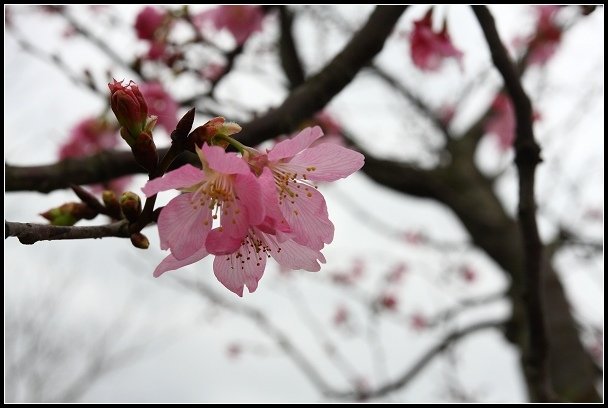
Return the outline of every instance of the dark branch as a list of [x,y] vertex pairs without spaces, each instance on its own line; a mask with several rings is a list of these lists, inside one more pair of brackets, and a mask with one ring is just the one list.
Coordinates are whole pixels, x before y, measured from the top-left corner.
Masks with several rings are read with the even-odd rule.
[[406,386],[438,355],[448,348],[453,343],[469,335],[485,329],[499,328],[504,326],[504,322],[492,320],[478,323],[461,330],[455,331],[450,334],[441,342],[430,349],[415,362],[409,369],[405,371],[394,380],[390,381],[376,389],[368,391],[363,395],[359,392],[348,391],[346,392],[333,392],[326,394],[329,397],[337,399],[360,399],[361,397],[370,398],[376,398],[385,396]]
[[300,57],[299,57],[295,43],[292,30],[294,16],[287,6],[279,6],[280,29],[281,31],[279,42],[279,53],[283,70],[289,81],[290,88],[294,88],[301,85],[305,80],[305,74]]
[[516,118],[515,160],[519,175],[519,200],[518,217],[524,249],[524,271],[523,300],[526,307],[527,322],[529,331],[529,346],[527,351],[525,371],[533,400],[540,402],[553,400],[548,372],[548,340],[543,309],[543,272],[544,268],[543,247],[539,236],[536,218],[536,205],[534,193],[535,175],[536,166],[540,161],[540,148],[534,138],[532,123],[532,105],[520,82],[518,70],[500,39],[492,15],[485,6],[474,6],[473,8],[488,43],[494,64],[503,78],[505,86],[513,102]]
[[[296,128],[302,121],[321,109],[352,80],[358,71],[364,66],[381,50],[384,43],[406,6],[378,6],[365,25],[351,40],[341,53],[336,56],[323,70],[293,91],[280,107],[243,126],[243,130],[239,135],[239,140],[249,145],[255,145]],[[69,159],[52,165],[24,167],[5,165],[6,191],[34,191],[47,192],[68,187],[72,184],[78,185],[96,183],[125,175],[145,172],[133,160],[130,152],[114,152],[100,154],[80,159]],[[167,151],[160,149],[158,154],[162,155]]]
[[57,226],[45,224],[11,222],[5,221],[5,239],[9,237],[17,237],[22,244],[30,245],[40,241],[79,239],[101,238],[108,237],[118,237],[122,238],[129,237],[128,224],[125,220],[107,225],[97,226]]
[[374,56],[380,52],[386,39],[391,33],[395,25],[407,6],[378,6],[371,15],[367,22],[353,37],[341,52],[320,72],[295,89],[279,107],[245,125],[242,132],[238,135],[240,141],[248,145],[256,145],[264,141],[297,128],[300,123],[321,109],[335,96],[352,81],[358,72],[372,60]]

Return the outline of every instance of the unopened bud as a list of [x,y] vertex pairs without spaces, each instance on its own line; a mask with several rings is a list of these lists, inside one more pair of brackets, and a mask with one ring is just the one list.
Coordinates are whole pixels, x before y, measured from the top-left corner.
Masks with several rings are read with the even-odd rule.
[[137,232],[139,233],[135,233],[130,236],[131,243],[137,248],[144,249],[148,249],[149,245],[149,241],[146,236],[141,233]]
[[224,148],[228,146],[228,142],[220,138],[213,140],[215,136],[230,136],[239,132],[242,130],[241,126],[234,122],[225,122],[224,117],[214,117],[203,125],[198,127],[192,131],[188,137],[186,147],[188,150],[195,151],[195,146],[201,147],[203,143],[212,144],[217,145]]
[[141,204],[141,200],[139,196],[132,192],[129,191],[122,194],[120,200],[120,207],[126,219],[131,223],[136,221],[141,213],[142,208]]
[[108,215],[115,219],[120,219],[122,218],[120,206],[118,201],[114,192],[109,190],[105,190],[102,194],[102,199],[105,206],[107,210]]
[[41,214],[39,214],[49,221],[52,225],[63,226],[71,226],[82,219],[93,219],[98,213],[83,203],[70,202],[49,210]]
[[[135,136],[146,129],[148,114],[148,107],[144,98],[137,85],[132,81],[126,86],[122,85],[122,82],[115,81],[112,83],[108,84],[111,92],[111,107],[116,117],[121,125],[130,135]],[[128,142],[128,138],[124,139]]]

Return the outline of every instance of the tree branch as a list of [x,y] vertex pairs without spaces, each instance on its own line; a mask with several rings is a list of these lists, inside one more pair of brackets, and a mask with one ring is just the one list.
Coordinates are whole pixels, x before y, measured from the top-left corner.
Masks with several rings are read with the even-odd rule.
[[17,237],[22,244],[30,245],[40,241],[99,238],[110,237],[115,237],[126,238],[130,236],[128,229],[128,221],[122,221],[100,226],[57,226],[45,224],[25,223],[13,222],[5,221],[5,239],[9,237]]
[[472,325],[466,328],[452,332],[439,343],[430,349],[415,362],[410,368],[405,371],[394,380],[388,382],[375,389],[367,391],[363,396],[358,392],[351,391],[341,392],[331,392],[326,394],[326,396],[337,399],[360,399],[361,397],[370,398],[376,398],[385,396],[406,386],[438,355],[449,347],[453,343],[469,335],[485,329],[497,328],[504,327],[505,321],[490,320],[492,321],[483,321]]
[[340,53],[320,72],[310,78],[300,86],[295,89],[279,107],[270,111],[265,115],[246,124],[238,135],[238,140],[248,145],[257,145],[264,141],[295,129],[303,120],[308,118],[321,109],[336,95],[351,82],[358,72],[371,61],[376,54],[380,52],[386,39],[391,33],[402,13],[406,10],[407,6],[377,6],[365,25],[356,33]]
[[287,6],[283,5],[279,7],[280,28],[281,32],[279,40],[279,53],[283,70],[289,81],[290,88],[294,88],[304,83],[305,79],[305,73],[303,69],[302,63],[297,51],[292,31],[294,16]]
[[534,195],[535,173],[536,166],[540,161],[540,148],[534,138],[532,123],[532,105],[520,81],[517,68],[500,39],[492,16],[486,6],[472,6],[486,38],[494,64],[503,78],[505,86],[513,102],[516,119],[515,161],[519,175],[519,198],[518,217],[524,249],[524,272],[523,299],[526,309],[529,339],[529,347],[527,351],[525,371],[534,401],[547,402],[553,399],[548,372],[548,342],[543,305],[543,271],[544,267],[543,248],[539,235],[536,218],[536,204]]
[[[378,6],[372,14],[366,24],[351,40],[343,50],[319,73],[294,90],[281,106],[243,126],[243,131],[237,136],[240,141],[249,145],[255,145],[297,128],[302,121],[321,109],[352,80],[358,71],[364,66],[381,50],[384,43],[399,18],[407,6]],[[100,154],[79,159],[68,159],[58,163],[44,166],[14,166],[5,164],[5,173],[6,191],[33,191],[48,192],[75,184],[79,185],[95,183],[130,174],[145,172],[133,160],[130,152],[115,152]],[[167,150],[159,148],[159,155],[163,155]]]

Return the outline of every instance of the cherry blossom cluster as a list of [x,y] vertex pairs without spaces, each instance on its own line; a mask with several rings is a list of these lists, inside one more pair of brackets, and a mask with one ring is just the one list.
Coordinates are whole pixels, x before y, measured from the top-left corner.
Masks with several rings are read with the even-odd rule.
[[[201,166],[185,165],[147,183],[142,190],[148,198],[162,191],[177,189],[182,193],[171,200],[161,211],[158,220],[161,248],[171,252],[156,268],[154,276],[194,263],[210,255],[215,255],[213,266],[215,275],[222,284],[241,297],[245,286],[251,292],[255,291],[263,274],[268,258],[272,257],[284,268],[317,271],[325,260],[321,250],[333,240],[334,226],[329,219],[325,199],[315,186],[314,182],[331,182],[348,176],[361,168],[365,162],[362,154],[333,143],[314,143],[324,135],[319,126],[305,128],[293,138],[281,141],[270,150],[262,151],[243,145],[231,137],[240,127],[216,117],[205,128],[214,135],[195,147]],[[228,145],[239,152],[227,151]]]

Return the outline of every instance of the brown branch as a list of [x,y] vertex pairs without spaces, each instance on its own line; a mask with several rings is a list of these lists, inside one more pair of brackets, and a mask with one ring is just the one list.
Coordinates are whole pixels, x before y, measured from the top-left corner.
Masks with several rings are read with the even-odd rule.
[[295,89],[279,107],[270,111],[265,115],[250,122],[243,127],[243,131],[238,135],[239,141],[249,145],[256,145],[264,141],[297,128],[300,123],[321,109],[335,96],[352,81],[358,72],[365,66],[370,63],[374,56],[380,52],[386,39],[391,33],[395,25],[408,6],[377,6],[366,23],[352,38],[340,53],[320,72]]
[[544,267],[543,248],[539,235],[536,218],[536,204],[534,195],[535,171],[537,165],[540,161],[540,148],[534,138],[532,123],[532,105],[520,81],[517,67],[510,58],[497,32],[493,17],[486,6],[473,6],[473,10],[483,31],[491,53],[493,62],[503,78],[505,86],[512,100],[516,117],[515,161],[519,175],[519,200],[518,215],[521,234],[524,247],[524,271],[523,300],[526,307],[529,341],[525,359],[525,371],[532,398],[535,402],[545,402],[553,400],[548,369],[548,340],[543,309],[543,271]]
[[17,237],[22,244],[30,245],[40,241],[79,239],[101,238],[108,237],[116,237],[125,238],[130,236],[128,229],[128,223],[125,221],[116,222],[111,224],[98,226],[57,226],[45,224],[25,223],[13,222],[5,221],[5,239],[9,237]]
[[[321,109],[353,79],[357,72],[371,60],[382,48],[383,44],[407,6],[378,6],[362,29],[355,35],[342,51],[319,73],[294,90],[281,106],[243,126],[243,130],[239,135],[239,140],[249,145],[255,145],[296,128],[302,121]],[[114,152],[100,154],[80,159],[69,159],[51,165],[22,167],[5,164],[5,173],[6,191],[33,191],[48,192],[75,184],[79,185],[95,183],[130,174],[145,172],[133,160],[130,152]],[[163,155],[167,150],[159,149],[159,155]]]
[[472,325],[466,328],[452,332],[439,343],[430,349],[415,362],[409,369],[405,371],[394,380],[388,382],[375,389],[369,390],[363,395],[358,391],[334,392],[326,393],[326,396],[331,398],[348,400],[366,398],[376,398],[385,396],[406,386],[438,355],[444,351],[455,342],[469,335],[479,331],[494,328],[502,328],[506,322],[502,321],[491,320],[489,321],[483,321]]
[[234,313],[249,319],[258,326],[263,333],[273,339],[282,350],[302,372],[315,387],[323,394],[330,394],[332,388],[317,369],[292,341],[287,333],[283,331],[279,325],[275,325],[271,320],[267,318],[263,312],[245,304],[229,302],[212,290],[201,284],[195,286],[190,282],[183,279],[176,279],[181,286],[206,298],[213,303],[226,309]]
[[292,31],[294,15],[287,6],[283,5],[279,7],[280,28],[281,32],[279,42],[279,53],[283,70],[289,81],[290,88],[294,88],[301,85],[305,80],[305,73],[303,69],[302,63],[297,51]]

